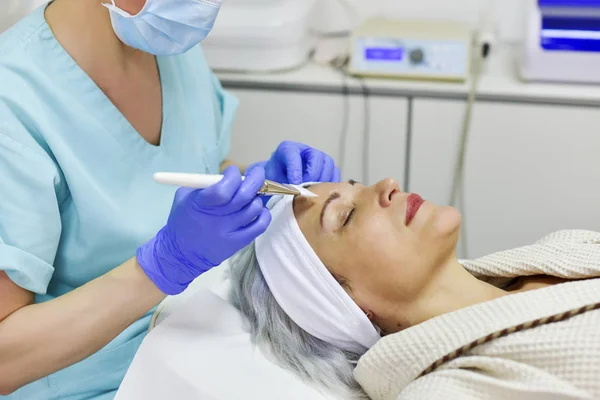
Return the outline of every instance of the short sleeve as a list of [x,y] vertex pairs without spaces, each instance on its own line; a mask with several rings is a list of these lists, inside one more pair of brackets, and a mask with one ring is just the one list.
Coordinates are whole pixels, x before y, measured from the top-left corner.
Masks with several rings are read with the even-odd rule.
[[230,151],[232,127],[233,123],[239,104],[239,100],[234,96],[223,88],[221,83],[214,73],[211,73],[212,85],[214,90],[219,112],[218,118],[219,124],[219,133],[217,145],[218,148],[219,158],[221,162],[226,159]]
[[59,177],[58,170],[50,157],[41,149],[37,152],[23,145],[12,138],[0,133],[0,268],[14,283],[25,289],[38,294],[45,294],[54,271],[53,265],[61,233],[61,221],[55,185]]

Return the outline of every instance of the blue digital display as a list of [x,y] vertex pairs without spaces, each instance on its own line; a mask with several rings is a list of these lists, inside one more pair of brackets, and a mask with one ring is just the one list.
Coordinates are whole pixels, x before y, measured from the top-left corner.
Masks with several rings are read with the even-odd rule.
[[365,48],[365,59],[373,61],[402,61],[404,57],[404,48],[392,48],[376,47],[371,48]]
[[591,31],[600,31],[600,17],[570,17],[550,16],[542,18],[542,29],[547,30],[562,30]]
[[542,19],[541,42],[542,48],[546,50],[568,51],[591,52],[600,52],[600,19],[589,17],[571,17],[547,16]]

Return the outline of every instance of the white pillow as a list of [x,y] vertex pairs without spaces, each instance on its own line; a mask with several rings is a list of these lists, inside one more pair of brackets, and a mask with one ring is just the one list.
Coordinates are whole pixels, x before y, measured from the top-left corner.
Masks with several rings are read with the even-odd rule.
[[293,373],[276,365],[263,356],[259,349],[251,343],[246,321],[241,313],[226,300],[230,281],[224,277],[225,266],[221,266],[197,280],[181,295],[169,298],[160,305],[155,314],[154,324],[135,357],[114,400],[136,399],[155,400],[168,398],[179,399],[226,400],[230,399],[293,400],[340,400],[342,398],[323,394],[314,386],[306,383]]

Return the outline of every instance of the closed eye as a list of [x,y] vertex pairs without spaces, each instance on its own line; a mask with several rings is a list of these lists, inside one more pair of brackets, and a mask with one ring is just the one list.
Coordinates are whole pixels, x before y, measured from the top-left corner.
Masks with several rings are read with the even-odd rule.
[[356,209],[357,208],[353,208],[348,214],[348,215],[343,225],[345,227],[350,223],[355,213]]
[[[356,209],[357,208],[353,208],[348,214],[343,224],[343,227],[346,227],[351,221],[355,213]],[[350,185],[355,186],[358,182],[352,179],[351,179],[347,181]]]

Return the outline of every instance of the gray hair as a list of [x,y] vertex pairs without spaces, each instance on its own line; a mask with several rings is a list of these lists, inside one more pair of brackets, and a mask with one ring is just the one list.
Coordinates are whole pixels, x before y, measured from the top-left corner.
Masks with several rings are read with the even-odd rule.
[[326,390],[349,399],[364,399],[368,398],[353,376],[353,370],[361,355],[344,351],[309,334],[293,322],[278,304],[269,288],[261,271],[256,256],[254,244],[251,244],[236,255],[232,260],[230,273],[232,284],[231,301],[247,318],[251,327],[252,341],[262,349],[265,355],[281,366],[290,369],[299,375],[303,380],[315,383]]

